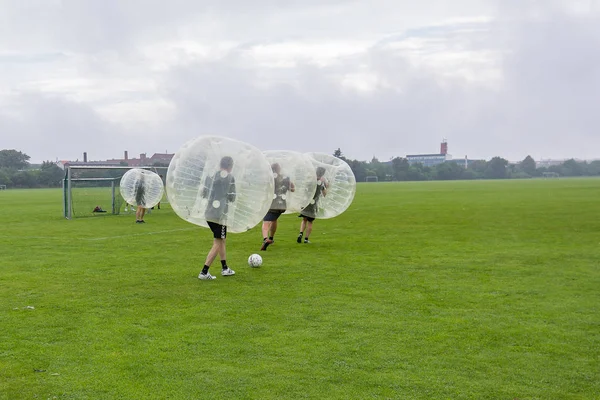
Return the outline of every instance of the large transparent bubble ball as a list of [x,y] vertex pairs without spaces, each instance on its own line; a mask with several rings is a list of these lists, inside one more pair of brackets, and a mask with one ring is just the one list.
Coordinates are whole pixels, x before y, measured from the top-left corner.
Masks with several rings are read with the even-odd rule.
[[[334,156],[323,153],[305,153],[310,158],[315,170],[314,178],[317,184],[317,188],[314,194],[315,196],[301,212],[304,215],[315,218],[322,219],[326,219],[336,217],[345,211],[350,205],[354,198],[356,190],[356,179],[349,165],[344,161]],[[322,173],[322,178],[317,178],[317,175]]]
[[164,191],[164,187],[163,182],[159,175],[154,172],[148,170],[137,168],[129,169],[121,178],[120,183],[120,193],[126,203],[147,208],[151,208],[155,206],[161,201]]
[[228,232],[237,233],[247,231],[259,223],[267,212],[274,192],[274,182],[270,164],[259,149],[247,143],[220,136],[201,136],[188,142],[177,151],[170,163],[166,176],[167,195],[171,206],[178,216],[187,221],[199,226],[208,227],[208,221],[227,226]]
[[272,150],[263,152],[271,165],[274,181],[274,191],[271,202],[270,209],[284,211],[288,213],[300,212],[310,201],[313,197],[316,188],[315,169],[309,157],[302,153],[284,150]]

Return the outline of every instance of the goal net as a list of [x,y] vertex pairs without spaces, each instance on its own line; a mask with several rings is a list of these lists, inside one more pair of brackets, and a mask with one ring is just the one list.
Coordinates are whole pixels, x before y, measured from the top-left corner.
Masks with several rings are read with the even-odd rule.
[[[135,207],[126,204],[120,192],[120,181],[125,172],[135,167],[117,166],[66,166],[63,183],[63,207],[64,217],[68,219],[83,217],[114,215],[135,212]],[[168,167],[138,167],[150,170],[165,177]],[[166,201],[166,194],[162,199]]]

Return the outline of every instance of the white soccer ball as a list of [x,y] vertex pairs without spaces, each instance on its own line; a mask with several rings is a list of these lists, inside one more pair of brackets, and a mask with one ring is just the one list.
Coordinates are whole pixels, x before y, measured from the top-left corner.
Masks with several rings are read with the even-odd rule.
[[262,257],[258,254],[251,254],[248,259],[248,263],[250,267],[260,267],[262,264]]

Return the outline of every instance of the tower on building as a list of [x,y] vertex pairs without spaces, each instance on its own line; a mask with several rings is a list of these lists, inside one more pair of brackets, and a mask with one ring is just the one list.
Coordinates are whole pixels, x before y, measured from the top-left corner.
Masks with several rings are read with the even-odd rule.
[[443,139],[443,140],[440,147],[440,154],[444,155],[448,154],[448,144],[446,140],[447,139]]

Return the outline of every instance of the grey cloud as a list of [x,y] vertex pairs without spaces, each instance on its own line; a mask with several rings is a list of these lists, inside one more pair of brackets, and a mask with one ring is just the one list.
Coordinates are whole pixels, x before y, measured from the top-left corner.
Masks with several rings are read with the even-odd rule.
[[191,65],[174,69],[164,84],[166,96],[176,104],[179,111],[177,119],[181,125],[180,132],[205,131],[233,136],[264,148],[330,152],[340,146],[349,156],[370,157],[374,154],[384,158],[404,155],[411,149],[431,147],[434,152],[441,137],[456,129],[456,115],[464,105],[456,96],[461,96],[468,101],[470,93],[460,92],[460,87],[442,88],[428,71],[412,69],[403,57],[374,50],[361,62],[368,62],[376,72],[388,78],[393,87],[373,95],[363,95],[351,90],[344,90],[330,78],[330,70],[309,65],[299,66],[293,71],[298,80],[297,85],[279,84],[266,89],[255,87],[254,82],[260,81],[259,72],[231,66],[231,60],[225,65],[220,63]]
[[[340,146],[351,157],[366,158],[373,154],[384,158],[420,151],[436,151],[439,140],[448,136],[455,155],[488,158],[499,155],[512,159],[521,159],[530,154],[536,157],[596,157],[592,149],[600,145],[600,137],[597,133],[600,119],[594,109],[600,99],[600,50],[599,33],[600,21],[596,18],[577,16],[554,9],[538,22],[523,18],[504,30],[501,38],[489,36],[490,45],[503,49],[504,57],[502,65],[503,80],[499,88],[474,85],[457,79],[442,81],[429,70],[412,68],[404,57],[390,50],[374,48],[366,55],[351,61],[356,65],[366,65],[389,83],[391,87],[371,96],[342,89],[329,78],[339,71],[307,65],[298,66],[293,72],[298,81],[297,85],[280,84],[267,89],[259,89],[252,83],[259,80],[259,71],[240,67],[233,54],[226,62],[175,68],[165,82],[166,95],[177,105],[182,131],[189,127],[207,127],[273,148],[294,145],[301,151],[318,146],[320,151],[329,151]],[[351,63],[343,65],[346,72],[354,71]]]
[[40,162],[44,160],[65,159],[81,159],[83,151],[87,151],[92,159],[101,159],[101,155],[113,154],[116,148],[122,148],[122,144],[134,144],[136,140],[129,140],[124,133],[104,120],[88,106],[70,101],[60,97],[45,95],[33,92],[20,94],[16,99],[18,108],[22,111],[18,117],[7,112],[0,112],[0,132],[3,132],[2,143],[2,148],[13,148],[21,150],[28,154],[34,162]]
[[600,116],[595,110],[600,100],[600,18],[596,15],[578,16],[560,11],[557,6],[548,9],[536,10],[537,19],[519,23],[509,38],[508,46],[511,50],[505,57],[503,67],[505,79],[501,100],[496,106],[505,117],[498,126],[503,127],[509,135],[518,139],[535,138],[538,146],[569,149],[574,153],[584,153],[588,156],[598,155],[593,150],[600,142],[597,128],[600,124]]
[[374,0],[367,2],[352,0],[265,0],[247,1],[243,0],[215,1],[171,0],[167,2],[160,0],[116,0],[94,1],[68,0],[34,0],[24,1],[0,0],[0,47],[11,51],[45,49],[80,52],[118,51],[122,52],[133,51],[135,47],[155,41],[174,40],[182,38],[193,40],[268,40],[274,37],[282,38],[299,37],[306,38],[341,37],[369,35],[392,31],[400,31],[429,22],[433,19],[453,17],[487,11],[492,0],[462,0],[449,6],[448,2],[441,0],[424,0],[418,3],[405,0]]
[[139,44],[160,40],[171,40],[180,38],[183,32],[200,33],[206,38],[211,33],[203,30],[205,24],[218,31],[220,39],[230,37],[247,38],[278,15],[334,6],[352,5],[353,1],[329,0],[279,1],[275,0],[235,1],[151,0],[116,0],[94,1],[68,0],[57,1],[45,0],[18,1],[0,0],[0,47],[6,50],[17,51],[21,49],[54,49],[78,52],[119,51],[131,51]]
[[[495,50],[503,58],[500,67],[503,80],[497,88],[456,78],[443,78],[425,67],[416,67],[402,54],[381,42],[365,53],[338,59],[335,65],[324,67],[308,64],[282,69],[258,68],[247,51],[252,43],[262,43],[261,34],[290,21],[293,8],[270,13],[270,17],[257,17],[243,26],[257,25],[257,33],[251,33],[241,45],[220,60],[209,62],[193,62],[193,56],[166,72],[149,72],[142,64],[144,60],[135,50],[122,52],[118,61],[126,65],[128,77],[140,65],[140,75],[152,77],[160,88],[159,95],[177,108],[174,117],[149,131],[142,128],[127,129],[107,122],[88,105],[37,95],[21,98],[24,117],[19,119],[0,115],[0,125],[22,138],[11,142],[21,145],[26,153],[36,140],[44,146],[35,153],[53,148],[53,154],[65,150],[53,145],[46,132],[59,132],[71,157],[89,147],[93,138],[103,138],[95,150],[105,158],[119,156],[124,148],[137,149],[175,150],[187,140],[202,133],[223,134],[247,141],[263,149],[288,149],[329,152],[340,146],[350,158],[368,159],[374,155],[382,159],[418,152],[435,152],[441,137],[448,137],[453,155],[488,158],[499,155],[515,160],[530,154],[536,157],[594,157],[600,141],[596,131],[599,120],[593,106],[598,104],[600,60],[599,26],[598,15],[579,15],[568,12],[557,2],[546,8],[533,2],[504,1],[498,19],[488,25],[472,24],[454,26],[451,32],[437,27],[407,32],[412,37],[434,36],[466,50]],[[73,39],[81,49],[101,49],[118,40],[125,46],[153,43],[154,38],[167,36],[182,21],[196,20],[208,9],[201,3],[189,7],[187,16],[179,15],[186,3],[175,0],[171,11],[166,11],[161,23],[159,2],[151,2],[139,18],[129,17],[135,10],[137,2],[110,3],[108,10],[99,11],[99,20],[89,22],[93,32],[109,32],[113,39],[95,42],[87,37]],[[367,94],[341,87],[338,82],[341,75],[360,72],[363,68],[377,74],[388,86]],[[85,73],[109,76],[120,73],[92,57]],[[395,10],[383,18],[381,29],[393,31],[395,17],[399,26],[409,27]],[[338,7],[340,17],[364,12],[363,5],[351,10],[342,2],[332,2],[324,7]],[[226,20],[219,20],[217,30],[228,27],[257,10],[245,10]],[[365,21],[357,22],[357,36],[375,23],[366,14]],[[352,25],[340,28],[336,19],[328,33],[333,35],[351,30]],[[78,22],[62,31],[61,36],[78,31],[86,23]],[[224,13],[229,2],[220,8],[210,5],[208,13]],[[282,35],[298,33],[300,25],[281,31]],[[271,82],[278,81],[278,74],[281,80],[266,87],[260,85],[266,75]],[[327,21],[327,15],[316,15],[314,23]],[[387,42],[402,40],[406,37],[390,35]],[[310,12],[299,16],[296,22],[309,19]],[[263,30],[259,25],[265,20],[270,29]],[[108,22],[114,19],[117,23],[112,31]],[[70,17],[81,15],[82,11],[71,11]],[[270,8],[269,0],[257,5]],[[271,40],[280,40],[281,36],[266,36]],[[440,1],[425,4],[443,6]],[[381,0],[373,8],[387,3]]]

